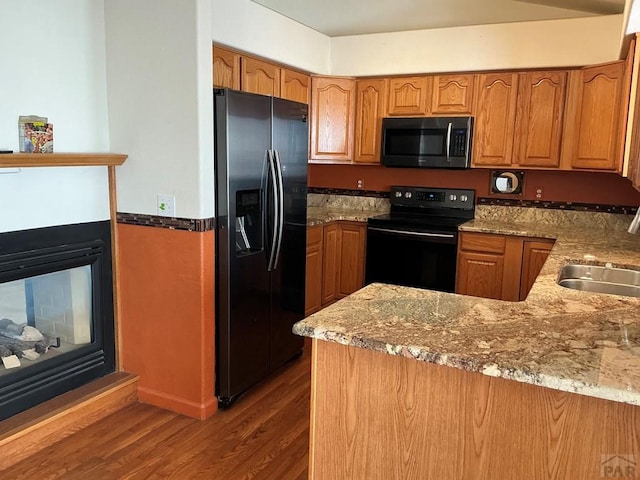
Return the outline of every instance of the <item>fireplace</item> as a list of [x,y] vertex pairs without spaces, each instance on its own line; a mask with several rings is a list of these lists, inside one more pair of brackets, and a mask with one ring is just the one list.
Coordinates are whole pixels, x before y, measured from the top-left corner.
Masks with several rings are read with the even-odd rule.
[[0,360],[0,421],[115,370],[115,350],[111,258],[110,221],[105,221],[43,228],[0,234]]

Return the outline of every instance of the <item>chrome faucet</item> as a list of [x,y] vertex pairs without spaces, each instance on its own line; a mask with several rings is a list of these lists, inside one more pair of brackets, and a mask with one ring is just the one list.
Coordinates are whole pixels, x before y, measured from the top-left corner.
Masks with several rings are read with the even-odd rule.
[[638,232],[640,228],[640,208],[639,206],[635,216],[630,225],[628,229],[628,233],[632,233],[633,234],[638,233]]

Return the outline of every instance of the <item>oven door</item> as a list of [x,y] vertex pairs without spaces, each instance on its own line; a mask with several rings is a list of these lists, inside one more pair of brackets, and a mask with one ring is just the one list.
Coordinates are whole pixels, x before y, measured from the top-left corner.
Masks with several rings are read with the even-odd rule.
[[436,232],[432,231],[368,226],[367,233],[367,247],[365,280],[367,284],[375,282],[387,283],[450,292],[455,292],[456,261],[457,257],[457,232]]

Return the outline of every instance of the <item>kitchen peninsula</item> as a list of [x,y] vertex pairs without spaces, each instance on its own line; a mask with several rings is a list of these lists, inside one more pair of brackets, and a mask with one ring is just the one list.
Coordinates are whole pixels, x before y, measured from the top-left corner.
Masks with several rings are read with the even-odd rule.
[[530,217],[526,223],[514,222],[515,215],[507,209],[501,218],[479,218],[462,226],[459,230],[557,239],[553,250],[525,301],[508,302],[374,283],[296,324],[294,332],[313,338],[310,478],[476,478],[577,479],[602,478],[609,468],[635,468],[640,452],[640,298],[585,293],[561,287],[556,282],[560,268],[568,262],[640,269],[640,237],[626,233],[627,217],[617,223],[613,215],[593,215],[589,228],[567,221],[550,225]]

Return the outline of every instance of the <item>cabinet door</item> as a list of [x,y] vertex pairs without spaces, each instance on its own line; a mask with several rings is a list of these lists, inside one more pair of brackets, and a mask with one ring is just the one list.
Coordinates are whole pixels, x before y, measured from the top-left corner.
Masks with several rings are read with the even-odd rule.
[[472,166],[511,166],[515,123],[518,78],[516,74],[497,73],[479,75],[477,97],[475,110],[476,114]]
[[386,85],[386,79],[365,79],[357,81],[357,88],[355,130],[355,150],[354,161],[366,163],[380,163],[381,134],[382,120],[384,116]]
[[421,76],[419,77],[402,77],[389,79],[388,100],[387,116],[419,116],[428,115],[430,112],[432,77]]
[[323,229],[323,258],[322,281],[322,304],[323,306],[333,302],[337,299],[338,281],[339,252],[338,243],[338,226],[334,222],[333,224],[325,225]]
[[522,269],[521,273],[520,292],[519,300],[524,300],[527,296],[547,258],[554,244],[554,240],[525,240],[523,244]]
[[353,137],[356,89],[355,80],[350,78],[312,77],[312,92],[310,138],[310,158],[321,160],[335,160],[348,161],[353,158]]
[[470,115],[472,112],[475,82],[475,75],[442,75],[433,77],[433,89],[431,114],[465,114]]
[[623,104],[628,100],[623,94],[625,84],[624,71],[624,60],[608,64],[586,68],[571,73],[570,78],[568,102],[563,145],[563,161],[573,169],[606,170],[617,170],[622,166],[621,144],[624,136],[623,112],[626,117],[626,109]]
[[314,226],[307,229],[306,262],[305,308],[305,317],[319,310],[322,304],[322,285],[323,255],[323,226]]
[[241,63],[241,80],[242,90],[247,92],[278,97],[280,96],[280,68],[276,65],[249,57],[243,57]]
[[305,74],[284,68],[281,68],[280,79],[281,83],[280,88],[280,97],[286,99],[301,103],[308,104],[309,102],[310,84],[310,76]]
[[487,298],[500,299],[502,295],[502,283],[504,264],[504,257],[500,254],[495,254],[472,252],[459,252],[458,257],[458,268],[456,286],[456,293]]
[[213,86],[217,88],[227,88],[240,90],[240,55],[236,53],[220,47],[214,46],[212,50],[213,78]]
[[640,45],[637,45],[637,41],[638,33],[631,43],[630,46],[625,67],[629,81],[630,98],[626,134],[624,158],[623,175],[627,176],[636,190],[640,190],[640,75],[638,71],[640,68]]
[[513,163],[521,166],[540,167],[560,167],[560,144],[567,76],[567,72],[558,71],[532,72],[520,74],[518,81],[518,89],[516,125],[516,137]]
[[[632,92],[631,100],[633,109],[631,113],[632,119],[631,123],[626,127],[632,129],[627,136],[628,146],[628,168],[627,175],[633,186],[640,191],[640,90],[640,82],[637,78],[635,84],[635,92]],[[633,69],[640,68],[640,47],[639,50],[635,55],[639,57]],[[637,71],[634,75],[638,75]]]
[[364,283],[364,265],[366,234],[366,225],[356,223],[340,222],[338,243],[340,252],[340,257],[338,279],[338,299],[350,294],[363,287]]

